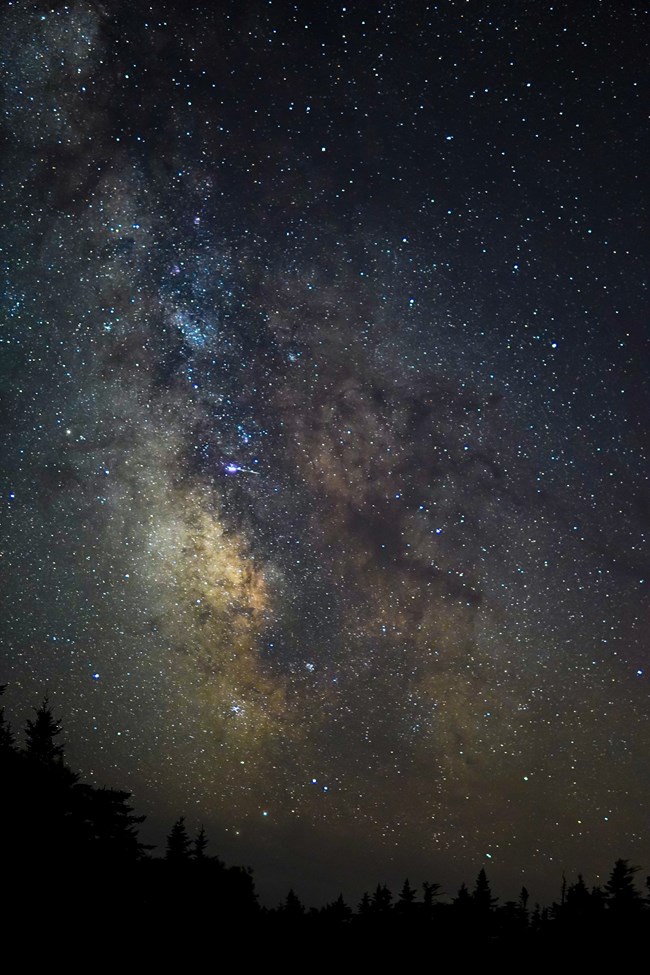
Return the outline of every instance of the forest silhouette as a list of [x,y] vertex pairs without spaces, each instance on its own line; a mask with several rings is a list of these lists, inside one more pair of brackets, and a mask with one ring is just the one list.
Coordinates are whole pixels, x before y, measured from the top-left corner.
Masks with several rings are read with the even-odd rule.
[[154,855],[154,848],[141,842],[138,831],[145,817],[134,814],[129,792],[86,784],[66,763],[61,736],[62,729],[46,698],[25,725],[23,746],[18,744],[2,708],[0,714],[1,847],[0,854],[2,916],[8,924],[19,918],[31,928],[45,930],[54,917],[72,919],[82,929],[98,922],[118,933],[200,930],[218,924],[224,930],[258,929],[282,932],[347,932],[351,938],[371,941],[435,936],[439,943],[495,947],[510,945],[551,947],[645,941],[650,927],[650,876],[643,895],[634,882],[639,869],[625,859],[617,859],[604,886],[588,888],[580,874],[572,883],[562,877],[557,900],[550,905],[531,904],[527,888],[522,886],[518,899],[500,904],[493,895],[485,869],[479,871],[472,889],[463,882],[454,897],[447,895],[436,882],[424,881],[418,888],[407,878],[397,896],[382,883],[362,895],[356,907],[347,904],[341,895],[321,908],[307,908],[292,889],[281,904],[271,909],[259,905],[251,868],[226,865],[219,857],[208,854],[208,838],[202,827],[192,838],[181,815],[170,828],[163,855]]

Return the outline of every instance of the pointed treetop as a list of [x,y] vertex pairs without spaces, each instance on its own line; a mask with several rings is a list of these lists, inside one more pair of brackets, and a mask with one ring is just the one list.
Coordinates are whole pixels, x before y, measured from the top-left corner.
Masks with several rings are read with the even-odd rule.
[[208,842],[203,825],[202,824],[195,838],[193,844],[192,855],[195,860],[200,860],[202,861],[208,859],[206,852]]
[[366,890],[363,895],[357,909],[360,916],[367,916],[371,911],[371,907],[370,896]]
[[332,921],[340,923],[348,922],[351,918],[353,913],[350,907],[344,900],[342,893],[340,893],[337,899],[325,907],[322,913]]
[[492,897],[489,882],[484,868],[482,868],[477,876],[476,885],[472,894],[472,898],[476,906],[479,910],[488,911],[492,909],[496,903],[496,899]]
[[174,824],[170,833],[167,838],[166,852],[165,856],[166,860],[175,863],[185,862],[190,859],[190,852],[191,842],[185,826],[185,817],[181,816]]
[[416,895],[416,891],[410,885],[408,878],[405,879],[405,880],[399,896],[399,902],[406,905],[410,905],[415,901]]
[[422,885],[424,893],[423,899],[425,906],[430,907],[432,904],[435,897],[439,896],[441,885],[436,883],[431,883],[425,880]]
[[617,859],[608,881],[604,887],[605,893],[609,907],[615,909],[640,905],[641,897],[634,884],[634,876],[640,868],[635,866],[630,866],[629,860]]
[[372,897],[371,906],[373,913],[382,913],[388,911],[390,908],[393,897],[392,892],[384,885],[378,884],[376,889]]
[[61,732],[61,724],[59,720],[54,718],[46,695],[41,706],[36,711],[36,720],[27,719],[25,732],[26,744],[25,751],[28,756],[46,765],[61,765],[63,761],[64,744],[54,741]]
[[292,888],[290,889],[287,895],[283,906],[281,909],[285,915],[292,917],[298,917],[304,915],[306,909]]

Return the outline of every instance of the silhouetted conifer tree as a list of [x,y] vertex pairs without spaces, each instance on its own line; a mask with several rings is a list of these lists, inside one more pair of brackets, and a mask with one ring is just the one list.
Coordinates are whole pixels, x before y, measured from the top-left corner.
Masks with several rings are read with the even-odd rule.
[[422,914],[425,921],[427,921],[431,919],[433,915],[435,898],[439,895],[441,885],[424,881],[422,885],[423,891],[423,897]]
[[393,898],[391,891],[386,886],[378,884],[371,901],[371,909],[374,914],[386,914],[390,909]]
[[190,849],[191,843],[185,825],[185,817],[181,816],[174,824],[170,833],[167,838],[165,859],[169,862],[175,864],[184,863],[190,860]]
[[423,891],[423,901],[426,907],[431,908],[436,897],[440,895],[441,884],[431,883],[426,881],[422,883]]
[[579,913],[583,912],[587,909],[590,899],[590,895],[583,878],[582,874],[578,874],[577,881],[569,886],[566,891],[565,898],[565,905],[568,910],[575,913]]
[[199,830],[193,844],[192,853],[193,858],[198,861],[203,861],[208,859],[206,852],[208,842],[203,825],[202,825]]
[[305,914],[305,908],[293,889],[290,889],[286,897],[285,901],[280,910],[284,917],[288,919],[297,919],[302,918]]
[[339,894],[338,898],[333,902],[325,907],[322,912],[324,917],[328,920],[336,924],[346,923],[352,918],[352,910],[344,901],[342,894]]
[[519,899],[519,903],[521,907],[524,911],[527,911],[527,906],[529,899],[529,893],[526,887],[522,886],[520,893]]
[[477,877],[475,887],[471,895],[472,903],[472,923],[475,931],[482,936],[487,936],[493,927],[493,909],[496,904],[496,898],[492,898],[490,887],[485,870],[481,868]]
[[416,897],[416,890],[412,888],[407,877],[403,885],[394,908],[396,915],[404,919],[413,920],[416,913],[416,907],[415,903]]
[[55,741],[61,732],[61,722],[54,718],[46,696],[43,703],[36,711],[36,717],[34,721],[27,719],[25,737],[26,741],[25,753],[28,757],[45,765],[63,764],[64,745]]
[[468,924],[472,921],[475,911],[473,900],[466,884],[463,882],[452,902],[452,914],[451,912],[452,923],[459,934],[466,930]]
[[404,905],[410,906],[415,902],[416,896],[416,890],[411,887],[408,878],[406,878],[399,896],[398,903]]
[[490,887],[485,870],[482,868],[479,872],[474,890],[472,894],[472,898],[474,905],[478,912],[483,913],[489,913],[496,904],[496,898],[492,897]]
[[104,862],[112,868],[134,863],[141,858],[150,847],[140,843],[138,836],[138,828],[146,817],[133,815],[133,807],[127,804],[131,794],[121,790],[102,788],[96,788],[84,784],[77,786],[75,793],[77,800],[77,814],[84,819],[86,835],[84,839],[88,855],[96,862]]
[[527,929],[529,922],[529,913],[527,907],[529,899],[529,893],[526,887],[522,885],[517,905],[517,916],[520,926]]
[[472,902],[472,898],[465,883],[463,882],[457,893],[457,894],[452,903],[461,910],[468,910],[471,906]]
[[364,892],[364,893],[357,909],[358,917],[364,919],[371,915],[372,909],[371,901],[368,892]]
[[34,720],[27,719],[25,731],[25,747],[21,755],[21,796],[15,812],[15,825],[22,832],[26,845],[25,856],[30,862],[30,868],[57,870],[65,868],[65,881],[72,883],[73,868],[82,861],[85,834],[85,826],[78,809],[78,796],[75,790],[79,777],[63,761],[64,745],[56,740],[61,732],[61,722],[53,716],[47,697],[38,709]]
[[630,913],[637,911],[641,906],[641,896],[634,884],[634,876],[640,868],[630,866],[628,860],[618,859],[615,863],[609,879],[604,888],[607,906],[610,911]]

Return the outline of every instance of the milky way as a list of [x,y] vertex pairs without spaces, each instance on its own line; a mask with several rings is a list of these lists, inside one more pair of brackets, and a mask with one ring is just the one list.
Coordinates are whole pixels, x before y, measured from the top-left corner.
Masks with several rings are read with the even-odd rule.
[[88,779],[131,789],[157,843],[180,813],[205,827],[220,855],[252,864],[270,902],[292,884],[304,897],[356,896],[379,880],[441,881],[451,890],[487,863],[499,892],[512,896],[522,877],[539,898],[553,894],[563,870],[597,881],[620,855],[650,866],[647,832],[648,766],[647,333],[643,324],[642,273],[641,6],[531,3],[358,4],[218,3],[215,8],[72,1],[68,5],[8,4],[3,15],[3,115],[6,140],[3,197],[3,670],[8,711],[19,721],[46,691],[65,725],[69,759]]

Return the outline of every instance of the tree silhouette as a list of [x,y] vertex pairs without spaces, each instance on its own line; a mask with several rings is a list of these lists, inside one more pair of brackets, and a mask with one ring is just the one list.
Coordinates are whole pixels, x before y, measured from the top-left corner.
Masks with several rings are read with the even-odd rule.
[[617,859],[608,881],[605,885],[604,890],[607,906],[609,910],[618,914],[627,913],[634,913],[640,909],[642,903],[641,896],[634,884],[634,877],[640,868],[629,866],[629,860]]
[[473,903],[478,912],[485,914],[489,913],[496,904],[496,898],[492,897],[490,887],[485,870],[482,868],[478,874],[475,887],[472,896]]
[[191,854],[194,860],[199,861],[204,861],[208,859],[206,852],[208,842],[203,825],[202,824],[194,840]]
[[35,720],[28,719],[26,723],[25,740],[26,740],[25,751],[27,757],[44,765],[63,764],[64,745],[55,741],[61,732],[61,722],[54,718],[46,695],[41,705],[36,711],[36,716]]
[[411,887],[408,878],[406,878],[398,898],[395,908],[396,913],[403,918],[413,919],[415,908],[416,890]]
[[416,890],[410,886],[408,878],[406,878],[399,896],[398,903],[411,906],[415,901],[416,895]]
[[462,935],[467,929],[468,925],[473,923],[475,913],[475,909],[472,897],[464,881],[458,890],[455,898],[453,898],[450,918],[454,929],[458,935]]
[[389,911],[393,899],[393,895],[386,885],[382,885],[378,884],[371,900],[371,909],[374,914],[384,914]]
[[64,745],[56,740],[61,732],[61,723],[53,715],[46,696],[40,707],[35,710],[35,718],[27,720],[25,730],[25,748],[20,754],[20,767],[17,772],[20,785],[20,795],[14,809],[14,827],[24,838],[26,867],[28,860],[30,869],[64,870],[65,883],[72,886],[74,872],[84,859],[86,831],[83,815],[80,811],[79,794],[76,789],[79,777],[63,761]]
[[424,881],[422,885],[423,889],[423,902],[427,908],[432,908],[434,899],[439,896],[441,885]]
[[112,868],[134,863],[144,855],[145,851],[152,848],[140,843],[138,836],[138,827],[146,817],[133,815],[133,807],[127,804],[131,794],[120,790],[104,788],[99,789],[85,784],[76,786],[75,793],[77,800],[76,812],[84,824],[85,834],[83,838],[87,853],[95,863],[105,863]]
[[305,908],[293,889],[290,889],[287,895],[284,903],[280,909],[280,911],[284,917],[290,920],[296,920],[302,918],[305,913]]
[[324,918],[336,924],[346,923],[352,918],[352,909],[346,904],[341,893],[334,902],[325,906],[322,912]]
[[[357,909],[357,914],[360,919],[366,919],[372,914],[372,907],[370,897],[366,890],[363,895]],[[649,891],[650,889],[650,882],[649,884]]]
[[460,910],[465,911],[469,909],[472,903],[472,899],[466,884],[463,882],[457,893],[457,894],[453,901],[454,906]]
[[190,858],[190,851],[191,843],[185,825],[185,817],[181,816],[174,824],[170,833],[167,838],[165,859],[170,863],[175,864],[186,863]]
[[582,913],[587,910],[590,902],[590,894],[584,882],[582,874],[578,874],[577,881],[566,889],[565,902],[567,910],[576,913]]

